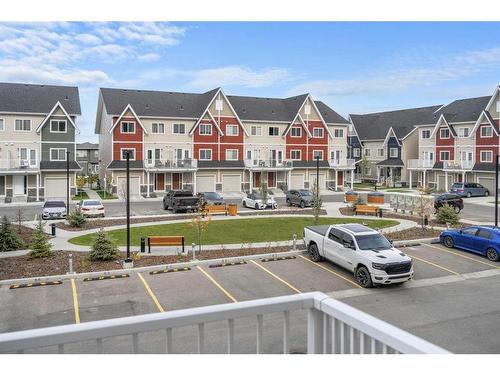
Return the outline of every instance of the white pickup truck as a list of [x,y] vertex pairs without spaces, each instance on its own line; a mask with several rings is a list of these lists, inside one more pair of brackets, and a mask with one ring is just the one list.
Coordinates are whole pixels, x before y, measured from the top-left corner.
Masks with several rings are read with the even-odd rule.
[[316,262],[320,261],[325,258],[353,273],[358,283],[363,287],[368,288],[378,284],[389,284],[406,282],[413,277],[412,259],[397,249],[380,233],[370,228],[360,224],[340,224],[338,225],[327,225],[304,227],[304,239],[311,259]]

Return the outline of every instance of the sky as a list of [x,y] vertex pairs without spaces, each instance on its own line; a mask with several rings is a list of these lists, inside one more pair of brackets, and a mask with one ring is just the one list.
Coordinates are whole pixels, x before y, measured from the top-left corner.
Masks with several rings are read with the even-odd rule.
[[287,97],[310,92],[316,100],[322,100],[346,118],[351,113],[364,113],[441,104],[462,98],[491,95],[500,81],[500,23],[415,23],[279,22],[259,23],[255,22],[133,23],[64,22],[60,23],[0,23],[0,81],[79,86],[83,116],[77,120],[80,131],[78,142],[97,141],[94,129],[99,87],[112,87],[201,93],[220,86],[226,94],[271,97]]

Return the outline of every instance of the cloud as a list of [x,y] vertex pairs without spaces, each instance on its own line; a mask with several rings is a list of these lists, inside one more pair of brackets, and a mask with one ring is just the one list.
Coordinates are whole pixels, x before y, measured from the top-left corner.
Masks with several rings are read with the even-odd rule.
[[85,34],[76,34],[74,38],[79,41],[85,44],[91,45],[95,45],[101,43],[101,38],[93,34],[83,33]]
[[138,56],[138,60],[142,62],[151,62],[159,60],[161,57],[159,54],[155,53],[145,53],[147,54],[142,54]]

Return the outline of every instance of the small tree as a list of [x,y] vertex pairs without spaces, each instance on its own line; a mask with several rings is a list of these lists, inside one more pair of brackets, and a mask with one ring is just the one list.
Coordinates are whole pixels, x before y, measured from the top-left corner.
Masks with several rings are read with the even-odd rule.
[[429,219],[433,213],[434,209],[434,203],[433,198],[428,196],[432,191],[429,187],[425,188],[419,189],[419,193],[420,193],[417,205],[417,213],[421,220],[421,225],[422,229],[425,229],[425,219],[427,218]]
[[18,208],[17,213],[17,218],[18,228],[17,230],[18,234],[21,234],[22,228],[22,223],[24,220],[23,212],[22,208]]
[[319,224],[319,217],[321,212],[321,208],[322,204],[321,197],[318,193],[317,185],[317,181],[315,180],[313,184],[313,207],[312,205],[313,210],[314,222],[316,225]]
[[48,235],[44,232],[43,228],[43,224],[41,218],[40,218],[35,230],[32,235],[30,246],[31,251],[28,254],[30,258],[39,258],[48,257],[53,254],[51,250],[52,246],[49,242]]
[[369,165],[369,161],[366,155],[364,155],[359,163],[362,170],[362,176],[365,176],[366,168],[368,168]]
[[67,220],[70,226],[75,227],[81,227],[85,224],[87,220],[80,210],[76,208],[68,215]]
[[86,180],[85,176],[81,175],[79,175],[76,179],[77,195],[79,194],[80,190],[82,190],[86,182]]
[[108,237],[105,231],[101,228],[97,234],[91,249],[89,256],[90,259],[94,261],[104,261],[113,260],[117,259],[119,253],[117,248],[111,241]]
[[106,182],[104,194],[106,198],[107,194],[109,194],[111,197],[112,193],[113,185],[113,180],[111,176],[105,176],[105,182]]
[[438,209],[436,217],[438,223],[443,224],[449,223],[453,225],[457,224],[459,221],[459,217],[457,213],[455,212],[453,207],[447,204],[444,205]]
[[91,189],[93,188],[93,184],[97,182],[99,178],[99,176],[95,173],[91,173],[87,178],[87,180]]
[[266,205],[267,203],[268,198],[269,194],[267,179],[267,172],[263,172],[265,171],[261,172],[261,181],[259,189],[259,193],[260,193],[263,204]]
[[350,207],[354,212],[355,210],[357,205],[364,205],[365,203],[365,202],[361,197],[359,194],[358,196],[354,202],[353,201]]
[[201,252],[201,248],[202,234],[207,230],[209,225],[211,221],[211,218],[208,212],[208,203],[204,197],[201,197],[199,201],[198,208],[196,213],[192,219],[192,226],[195,228],[198,245],[198,251]]
[[9,220],[7,216],[3,216],[2,220],[0,224],[0,252],[13,251],[22,248],[23,244],[18,235],[13,229]]

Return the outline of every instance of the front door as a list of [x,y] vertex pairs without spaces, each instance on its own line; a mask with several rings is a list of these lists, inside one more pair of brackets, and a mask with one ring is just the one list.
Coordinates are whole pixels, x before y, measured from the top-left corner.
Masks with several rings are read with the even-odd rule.
[[14,195],[25,195],[26,193],[26,182],[27,177],[23,175],[14,175],[13,178]]
[[276,187],[276,172],[268,172],[268,186],[269,188],[273,188]]
[[175,190],[179,190],[181,189],[182,181],[182,174],[180,173],[173,173],[172,176],[172,189]]
[[338,178],[337,184],[340,186],[342,186],[344,182],[344,173],[343,171],[339,171],[338,174],[337,180]]
[[256,188],[260,188],[261,184],[261,172],[255,172],[254,175],[254,180],[253,178],[254,183],[254,187]]
[[165,189],[164,174],[162,173],[158,173],[157,175],[156,173],[155,186],[155,191],[162,191]]

